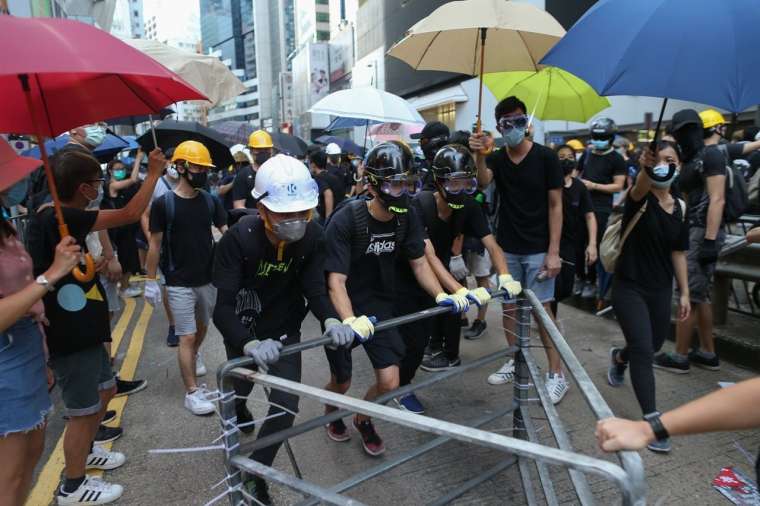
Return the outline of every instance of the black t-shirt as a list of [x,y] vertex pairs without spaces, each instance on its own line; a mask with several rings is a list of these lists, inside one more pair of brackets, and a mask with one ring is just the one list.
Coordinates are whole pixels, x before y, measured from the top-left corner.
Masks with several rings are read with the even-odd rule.
[[326,232],[327,246],[327,257],[324,271],[340,273],[347,275],[347,290],[352,303],[361,304],[377,299],[392,301],[400,287],[399,279],[401,275],[395,261],[400,261],[421,258],[424,254],[424,233],[421,222],[414,209],[410,208],[405,217],[406,225],[403,244],[397,245],[396,236],[399,218],[395,217],[387,222],[381,222],[368,215],[367,220],[367,231],[369,243],[364,254],[355,256],[353,250],[353,244],[358,238],[351,205],[346,205],[331,216]]
[[709,198],[705,185],[705,178],[713,176],[727,175],[726,168],[727,161],[724,153],[716,146],[708,146],[691,160],[683,164],[678,178],[679,190],[685,194],[688,208],[688,217],[689,225],[695,227],[706,227]]
[[[212,225],[220,228],[227,223],[226,213],[218,199],[212,198],[214,210],[212,217],[206,198],[198,192],[193,198],[183,198],[172,192],[168,192],[152,204],[150,214],[150,232],[164,232],[161,255],[160,265],[168,286],[196,287],[210,283],[212,278],[213,245]],[[167,228],[166,201],[169,197],[174,199],[174,216],[169,241],[166,235]],[[173,265],[173,270],[170,266],[170,260]]]
[[345,189],[343,183],[334,175],[326,171],[322,171],[319,175],[313,176],[319,187],[319,201],[317,209],[320,216],[325,217],[324,191],[328,189],[332,191],[333,197],[333,211],[337,206],[337,205],[345,199]]
[[[302,322],[307,313],[305,297],[313,313],[321,320],[337,316],[327,296],[324,271],[325,242],[323,229],[315,222],[309,223],[305,235],[300,241],[286,245],[281,261],[277,259],[277,250],[267,237],[263,221],[257,215],[243,218],[226,232],[216,247],[213,274],[213,284],[220,290],[227,290],[237,294],[236,309],[239,317],[222,323],[220,328],[226,340],[242,345],[251,333],[261,339],[271,338],[276,339],[284,334],[291,335],[298,333]],[[242,324],[239,318],[251,319]],[[247,329],[253,324],[253,333]]]
[[232,194],[232,201],[245,200],[245,208],[256,208],[256,202],[251,193],[255,185],[255,178],[256,174],[251,165],[246,165],[238,170],[233,183]]
[[582,236],[581,232],[585,226],[585,215],[593,210],[591,198],[588,190],[584,184],[580,182],[577,178],[573,178],[569,187],[563,186],[563,222],[560,246],[560,257],[569,261],[574,261],[577,244]]
[[222,178],[219,183],[220,187],[228,184],[233,183],[233,187],[226,193],[221,197],[222,203],[226,212],[234,208],[234,200],[233,196],[234,190],[234,182],[237,174],[230,173],[226,173]]
[[[59,356],[74,353],[110,341],[110,330],[108,308],[105,292],[97,275],[90,281],[81,283],[69,274],[57,283],[54,291],[47,293],[43,298],[46,316],[50,324],[45,330],[48,346],[51,356]],[[61,241],[53,207],[40,211],[31,221],[28,241],[30,254],[33,258],[34,274],[39,275],[45,272],[53,262],[56,245]],[[86,252],[85,238],[94,225],[99,211],[87,211],[63,206],[64,219],[69,228],[69,233]]]
[[[614,182],[614,176],[627,176],[626,163],[622,156],[617,152],[613,150],[603,154],[598,154],[591,151],[585,152],[579,164],[582,172],[581,178],[599,184],[610,184]],[[597,191],[590,191],[592,203],[596,212],[605,213],[609,214],[612,209],[613,195],[605,192]]]
[[617,262],[615,275],[635,283],[644,288],[656,290],[671,290],[674,271],[671,255],[672,251],[687,251],[689,246],[688,225],[684,219],[679,201],[675,198],[673,213],[669,214],[661,207],[657,198],[651,192],[639,202],[634,202],[629,196],[625,203],[621,232],[621,236],[630,221],[646,200],[647,208],[627,238]]
[[547,252],[549,244],[549,201],[548,192],[562,187],[564,177],[556,154],[550,149],[542,145],[534,143],[527,155],[519,164],[515,165],[508,157],[504,147],[496,151],[488,157],[488,167],[492,170],[500,202],[497,232],[497,239],[500,246],[509,253],[525,255]]
[[342,167],[334,165],[328,163],[327,165],[326,172],[331,175],[334,181],[333,184],[337,185],[333,190],[340,197],[340,201],[344,199],[347,192],[348,185],[346,179],[346,174]]

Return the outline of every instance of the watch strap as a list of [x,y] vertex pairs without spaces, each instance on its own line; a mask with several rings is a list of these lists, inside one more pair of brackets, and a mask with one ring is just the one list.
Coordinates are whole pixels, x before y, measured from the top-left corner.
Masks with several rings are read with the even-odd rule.
[[656,412],[644,416],[644,418],[650,425],[657,441],[662,441],[668,439],[670,436],[668,432],[662,423],[660,416],[660,413]]

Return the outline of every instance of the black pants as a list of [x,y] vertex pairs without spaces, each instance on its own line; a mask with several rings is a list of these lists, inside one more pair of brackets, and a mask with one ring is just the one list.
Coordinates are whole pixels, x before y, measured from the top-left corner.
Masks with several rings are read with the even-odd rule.
[[445,314],[433,317],[431,323],[431,348],[436,349],[442,349],[444,353],[449,360],[453,360],[459,357],[461,326],[460,321],[462,315],[453,313],[445,313]]
[[[278,362],[269,366],[268,374],[297,382],[301,382],[301,353],[281,357]],[[292,414],[285,412],[285,414],[269,419],[260,427],[257,437],[261,438],[288,428],[292,426],[295,418]],[[283,406],[294,413],[298,411],[298,396],[277,390],[271,389],[269,397],[269,401],[275,404]],[[252,459],[265,465],[271,466],[282,443],[278,443],[255,451],[251,455]],[[243,397],[245,399],[236,399],[236,410],[245,406],[247,397],[253,388],[253,382],[235,379],[234,384],[236,395]],[[238,358],[244,355],[242,350],[234,348],[225,343],[226,350],[228,359]],[[287,346],[300,341],[300,336],[289,336],[283,344]],[[284,411],[271,404],[267,416],[271,416]]]
[[[402,386],[410,384],[416,373],[422,361],[425,348],[430,340],[431,330],[431,319],[428,318],[399,327],[405,346],[405,354],[399,366],[400,372],[400,385]],[[412,301],[408,299],[404,299],[404,308],[397,308],[396,313],[397,316],[408,314],[426,309],[434,305],[432,299],[425,297],[417,297]]]
[[[611,213],[609,212],[594,212],[597,223],[597,248],[601,243],[601,241],[607,226],[608,221]],[[591,283],[596,283],[597,279],[597,264],[600,262],[598,261],[593,264],[588,266],[585,270],[586,274],[581,278]],[[584,255],[580,258],[585,258],[585,245],[584,248]],[[585,221],[584,223],[584,229],[585,227]]]
[[[576,257],[568,251],[559,253],[563,261],[560,272],[555,279],[555,289],[554,300],[549,303],[555,317],[557,317],[558,303],[572,295],[576,266],[571,264],[576,264]],[[584,256],[580,256],[579,258],[584,258]]]
[[629,363],[632,386],[643,413],[645,415],[656,411],[655,382],[652,363],[654,354],[660,350],[669,331],[670,322],[672,289],[668,287],[659,291],[642,288],[633,282],[615,278],[611,301],[626,341],[626,345],[619,356],[622,360]]

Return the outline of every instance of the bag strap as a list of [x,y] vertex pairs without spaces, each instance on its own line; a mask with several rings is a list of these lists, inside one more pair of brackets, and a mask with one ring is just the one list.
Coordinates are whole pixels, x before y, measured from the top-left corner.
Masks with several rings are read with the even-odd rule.
[[679,198],[676,198],[682,213],[682,221],[685,221],[686,217],[686,205],[685,201]]
[[173,259],[171,243],[171,238],[175,213],[175,199],[176,197],[173,191],[166,192],[163,197],[165,206],[166,229],[164,233],[164,241],[166,241],[166,248],[169,272],[171,272],[175,270]]
[[165,176],[161,176],[160,180],[165,186],[168,191],[172,191],[172,187],[171,186],[166,179]]
[[365,199],[357,199],[349,203],[353,215],[354,227],[354,247],[353,256],[356,258],[365,253],[370,241],[368,226],[369,213]]
[[633,217],[627,226],[623,233],[621,237],[620,245],[620,249],[622,252],[622,248],[627,238],[632,231],[634,227],[646,210],[648,203],[646,199],[641,207]]

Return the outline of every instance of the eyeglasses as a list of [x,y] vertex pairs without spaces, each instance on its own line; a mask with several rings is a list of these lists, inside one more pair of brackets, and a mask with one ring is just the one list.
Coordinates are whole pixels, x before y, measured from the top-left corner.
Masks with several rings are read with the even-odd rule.
[[529,121],[529,117],[525,115],[521,115],[517,116],[503,116],[498,120],[498,124],[502,131],[508,131],[514,128],[526,128]]
[[478,188],[477,179],[474,177],[458,177],[455,176],[444,179],[442,186],[447,193],[455,195],[463,193],[470,195],[474,194]]
[[380,191],[392,197],[399,197],[405,194],[411,196],[417,195],[422,188],[422,181],[419,176],[400,175],[396,175],[391,177],[382,179],[380,181],[379,187]]

